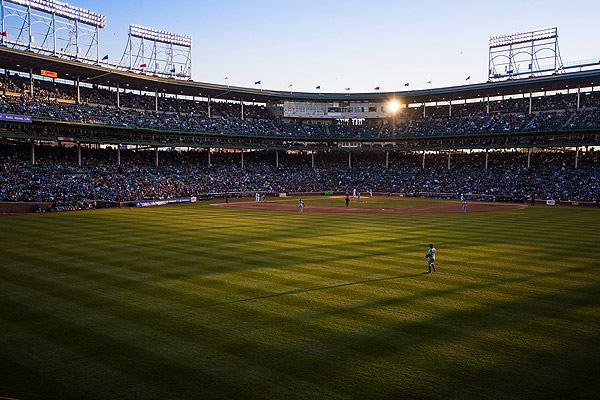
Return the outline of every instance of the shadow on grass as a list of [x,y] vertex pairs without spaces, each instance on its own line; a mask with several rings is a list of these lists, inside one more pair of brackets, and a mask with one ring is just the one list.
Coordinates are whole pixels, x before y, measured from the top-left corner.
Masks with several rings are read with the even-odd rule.
[[396,280],[399,279],[423,276],[429,274],[426,271],[421,273],[415,274],[404,275],[386,278],[382,278],[359,281],[327,286],[316,287],[292,290],[284,292],[255,297],[232,301],[215,303],[207,306],[208,307],[212,307],[222,305],[239,303],[284,296],[302,293],[304,293],[325,290],[364,284],[376,282]]

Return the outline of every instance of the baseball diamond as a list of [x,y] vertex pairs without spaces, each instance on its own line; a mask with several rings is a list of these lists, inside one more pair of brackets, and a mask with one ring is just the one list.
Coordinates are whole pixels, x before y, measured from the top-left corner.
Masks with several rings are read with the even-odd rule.
[[[447,2],[188,2],[182,5],[154,2],[86,2],[111,15],[52,0],[3,0],[0,9],[0,399],[596,399],[600,390],[600,90],[600,62],[592,52],[577,62],[561,58],[597,48],[599,4],[543,2],[481,3],[475,7]],[[549,15],[561,24],[561,39],[569,50],[560,53],[558,27],[528,29]],[[488,65],[472,61],[487,43]],[[110,48],[120,35],[126,50]],[[511,34],[497,34],[497,28],[520,30]]]

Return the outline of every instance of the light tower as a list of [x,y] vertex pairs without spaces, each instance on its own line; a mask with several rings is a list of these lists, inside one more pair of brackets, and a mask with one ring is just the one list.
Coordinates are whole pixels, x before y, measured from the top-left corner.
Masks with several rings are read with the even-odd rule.
[[558,36],[557,27],[529,31],[490,37],[489,42],[489,53],[488,74],[489,80],[524,76],[532,76],[545,73],[556,73],[562,70],[563,66],[558,44]]
[[127,46],[119,64],[121,68],[125,68],[130,71],[158,76],[185,79],[191,79],[191,55],[192,37],[185,35],[163,31],[138,25],[130,25]]
[[100,62],[99,43],[99,29],[106,26],[106,16],[59,1],[53,0],[1,0],[0,5],[1,21],[0,19],[1,44],[20,49],[32,51],[43,54],[50,54],[54,56],[96,63]]

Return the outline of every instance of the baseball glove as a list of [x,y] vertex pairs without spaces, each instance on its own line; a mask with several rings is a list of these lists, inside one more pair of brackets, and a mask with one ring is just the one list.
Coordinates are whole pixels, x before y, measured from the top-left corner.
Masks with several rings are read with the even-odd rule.
[[425,258],[429,258],[429,254],[427,254],[426,253]]

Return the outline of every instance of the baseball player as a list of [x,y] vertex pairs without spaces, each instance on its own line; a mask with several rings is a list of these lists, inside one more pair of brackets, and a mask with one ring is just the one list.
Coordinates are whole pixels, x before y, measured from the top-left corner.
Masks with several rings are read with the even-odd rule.
[[303,211],[304,203],[300,198],[298,205],[299,203],[299,212],[302,213]]
[[428,273],[431,273],[431,269],[433,268],[433,272],[436,272],[436,269],[434,265],[436,249],[434,248],[433,244],[430,244],[430,248],[428,252],[425,256],[427,259],[428,257],[428,266],[429,270]]

